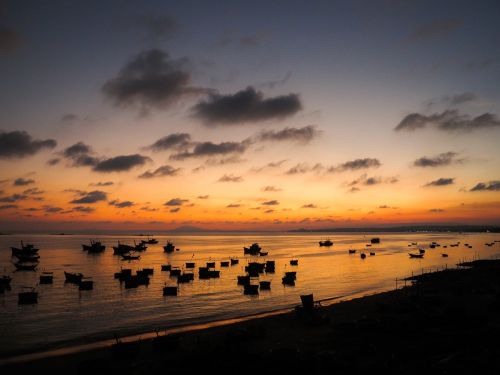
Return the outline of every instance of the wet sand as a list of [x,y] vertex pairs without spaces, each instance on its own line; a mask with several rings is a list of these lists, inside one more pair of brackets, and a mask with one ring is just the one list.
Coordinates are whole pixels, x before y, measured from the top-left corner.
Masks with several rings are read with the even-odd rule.
[[443,271],[414,277],[415,285],[397,290],[316,308],[311,312],[297,311],[192,332],[188,332],[111,347],[5,366],[1,372],[28,371],[79,374],[95,371],[125,374],[144,374],[180,371],[189,373],[203,371],[222,373],[302,373],[306,374],[380,370],[391,373],[449,373],[475,371],[485,374],[500,372],[500,260],[475,261],[465,269]]

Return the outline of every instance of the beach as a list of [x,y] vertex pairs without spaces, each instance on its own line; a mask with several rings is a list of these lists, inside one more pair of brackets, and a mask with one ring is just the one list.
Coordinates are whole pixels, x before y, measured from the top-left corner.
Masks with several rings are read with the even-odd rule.
[[475,371],[482,373],[498,373],[500,366],[500,348],[496,343],[500,328],[500,260],[485,260],[468,263],[466,267],[415,276],[413,286],[333,304],[325,307],[317,306],[310,312],[300,310],[197,331],[160,337],[101,349],[3,366],[7,374],[19,371],[53,371],[75,374],[98,370],[113,373],[143,374],[170,371],[215,371],[219,373],[249,372],[271,373],[276,371],[298,373],[321,373],[382,370],[394,373],[420,373],[425,370],[440,373]]

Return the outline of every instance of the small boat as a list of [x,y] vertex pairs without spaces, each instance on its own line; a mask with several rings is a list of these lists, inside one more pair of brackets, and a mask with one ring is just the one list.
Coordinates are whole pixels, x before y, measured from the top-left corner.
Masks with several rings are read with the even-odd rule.
[[425,249],[419,249],[419,253],[421,254],[425,254]]
[[411,259],[412,258],[423,258],[424,254],[420,253],[418,254],[408,253]]
[[246,275],[244,276],[237,276],[237,284],[240,285],[246,285],[250,283],[250,276]]
[[171,265],[167,264],[163,265],[161,265],[161,271],[170,271],[171,269]]
[[1,275],[3,276],[0,276],[0,285],[5,287],[6,286],[10,286],[11,278],[11,277],[5,275]]
[[194,280],[194,274],[190,272],[188,273],[184,273],[180,274],[177,278],[177,282],[180,283],[187,283],[193,280]]
[[158,240],[154,238],[149,238],[149,237],[148,235],[148,239],[144,241],[145,240],[141,241],[148,244],[158,244]]
[[448,254],[444,253],[443,252],[442,257],[448,257]]
[[82,244],[82,248],[84,251],[88,251],[88,253],[100,253],[104,251],[105,250],[105,246],[99,241],[96,241],[90,240],[90,245]]
[[78,284],[80,283],[83,277],[83,274],[81,273],[73,273],[64,271],[65,277],[66,282]]
[[244,247],[244,254],[253,255],[259,255],[259,254],[262,249],[258,244],[259,243],[254,243],[249,247]]
[[144,274],[149,275],[153,275],[154,273],[154,269],[152,268],[143,268],[143,270],[142,270]]
[[14,263],[14,267],[15,266],[17,270],[22,271],[35,271],[38,265],[38,263],[30,264],[18,263]]
[[370,256],[375,256],[376,253],[374,252],[370,252]]
[[239,263],[239,260],[234,258],[231,258],[230,261],[231,266],[236,265]]
[[244,284],[244,294],[247,295],[258,295],[259,293],[259,285],[250,284],[246,284],[245,286]]
[[365,253],[361,253],[360,256],[361,259],[365,259],[366,258],[366,254]]
[[180,269],[177,267],[173,268],[171,268],[170,272],[170,276],[173,277],[178,277],[181,273],[181,269]]
[[147,247],[144,242],[140,242],[138,245],[134,240],[134,250],[137,251],[144,251],[148,248]]
[[139,281],[137,275],[131,275],[131,276],[125,279],[125,289],[134,289],[138,287],[139,285]]
[[259,282],[260,290],[270,290],[271,288],[271,281],[261,281]]
[[265,269],[267,263],[251,262],[245,267],[245,271],[250,273],[257,274],[256,276],[258,276],[259,273],[263,273]]
[[349,254],[353,254],[357,252],[356,251],[355,249],[350,249],[348,250]]
[[293,259],[291,260],[290,261],[290,265],[295,266],[299,265],[298,264],[298,259]]
[[132,275],[132,270],[130,269],[123,269],[122,267],[121,271],[114,274],[114,278],[120,280],[120,282],[124,281]]
[[18,293],[18,303],[19,305],[28,304],[34,304],[38,303],[38,294],[35,290],[34,288],[28,288],[24,287],[25,291]]
[[178,287],[176,286],[165,286],[163,289],[163,296],[177,296],[178,291]]
[[295,286],[295,278],[284,276],[282,279],[282,284],[291,286]]
[[166,242],[168,243],[164,246],[163,246],[165,254],[166,253],[171,253],[175,251],[175,247],[173,243],[169,241]]
[[121,255],[135,250],[135,247],[129,245],[123,244],[122,245],[119,241],[117,246],[113,246],[114,254],[115,255]]
[[93,282],[91,278],[89,277],[85,278],[82,278],[82,279],[79,284],[79,289],[80,291],[87,290],[92,290],[93,288]]
[[207,268],[215,268],[215,262],[207,262],[206,265]]
[[265,272],[268,273],[274,273],[275,271],[275,261],[266,261],[265,268]]
[[231,262],[228,261],[221,261],[220,264],[221,267],[229,267],[229,263]]
[[11,247],[12,251],[12,255],[21,254],[35,254],[40,250],[37,248],[35,248],[33,244],[28,244],[24,245],[23,241],[21,241],[21,248],[13,247]]
[[191,269],[195,268],[195,262],[186,262],[186,267],[187,269]]
[[285,277],[288,278],[293,278],[295,281],[296,277],[296,272],[294,271],[287,271],[289,272],[285,272]]
[[380,242],[380,238],[376,237],[374,238],[373,238],[370,240],[371,244],[379,244]]
[[53,282],[53,272],[44,272],[40,275],[39,279],[39,283],[42,284],[52,284]]
[[322,247],[329,247],[333,245],[333,242],[329,239],[327,239],[323,241],[319,241],[319,246]]
[[140,259],[140,255],[133,255],[129,253],[127,254],[121,254],[122,258],[122,260],[138,260]]

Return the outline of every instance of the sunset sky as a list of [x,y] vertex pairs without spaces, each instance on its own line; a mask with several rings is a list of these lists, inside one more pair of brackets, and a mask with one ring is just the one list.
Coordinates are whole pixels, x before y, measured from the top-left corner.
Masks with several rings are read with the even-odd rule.
[[165,230],[188,225],[207,229],[258,230],[370,226],[427,223],[500,224],[500,3],[496,1],[226,1],[0,1],[0,231],[17,230],[138,229]]

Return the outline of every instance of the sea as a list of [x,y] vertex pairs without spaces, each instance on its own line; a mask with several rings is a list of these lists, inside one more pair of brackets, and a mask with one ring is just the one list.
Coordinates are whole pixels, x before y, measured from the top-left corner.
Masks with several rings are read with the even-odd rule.
[[[420,233],[210,233],[180,234],[154,233],[159,244],[150,244],[139,260],[125,261],[113,253],[112,247],[120,243],[132,245],[147,237],[136,234],[95,235],[45,234],[0,235],[0,276],[7,275],[12,278],[11,289],[0,293],[0,358],[11,358],[21,354],[43,352],[127,336],[243,317],[283,309],[290,309],[300,303],[300,296],[312,293],[315,300],[339,301],[399,288],[405,285],[404,277],[445,268],[456,268],[457,264],[465,260],[497,258],[500,253],[500,234],[486,233]],[[275,273],[264,273],[252,283],[264,280],[271,282],[271,289],[254,296],[244,295],[242,286],[237,285],[237,275],[245,275],[245,267],[250,261],[275,260]],[[36,271],[16,271],[10,247],[19,247],[22,240],[39,248],[40,261]],[[196,263],[195,279],[189,283],[179,285],[178,296],[163,296],[163,286],[177,286],[176,279],[160,269],[162,265],[168,264],[184,269],[187,261]],[[134,271],[149,267],[154,269],[149,285],[127,290],[113,275],[123,268],[130,268]],[[86,277],[91,277],[94,283],[94,290],[80,291],[77,285],[65,282],[64,271],[81,273]],[[198,267],[205,266],[207,262],[216,262],[216,269],[220,270],[220,278],[203,280],[198,278]],[[18,293],[33,287],[38,293],[38,304],[18,306]],[[82,244],[88,244],[91,239],[100,241],[107,247],[102,254],[90,254],[82,250]],[[243,248],[257,242],[268,256],[244,256]],[[296,286],[282,285],[282,277],[286,271],[296,271]],[[53,284],[38,284],[41,272],[54,272]],[[168,241],[172,241],[179,250],[167,255],[162,248]],[[238,258],[239,264],[229,267],[220,267],[220,262]],[[319,247],[319,241],[327,239],[333,240],[333,247]],[[424,258],[410,258],[408,253],[418,253],[420,248],[425,250]],[[380,243],[370,244],[373,237],[379,237]],[[298,266],[291,266],[290,260],[298,260]],[[433,249],[430,245],[434,242],[440,245]],[[349,254],[349,249],[357,250],[354,254]],[[493,246],[484,245],[493,242]]]

